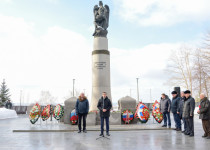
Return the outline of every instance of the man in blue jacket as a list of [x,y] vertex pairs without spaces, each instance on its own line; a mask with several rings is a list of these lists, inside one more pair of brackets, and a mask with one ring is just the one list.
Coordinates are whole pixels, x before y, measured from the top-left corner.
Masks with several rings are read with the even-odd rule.
[[78,115],[78,126],[79,130],[78,133],[81,133],[81,121],[83,118],[83,131],[84,133],[88,132],[86,130],[86,118],[89,111],[89,104],[88,100],[84,94],[85,93],[81,93],[78,99],[77,100],[75,108],[76,108],[76,112]]
[[180,103],[180,100],[181,102],[179,95],[178,97],[178,93],[175,91],[174,91],[171,93],[173,98],[172,99],[171,109],[173,114],[175,125],[176,128],[174,129],[177,131],[181,131],[181,120],[179,115],[178,112],[177,114]]

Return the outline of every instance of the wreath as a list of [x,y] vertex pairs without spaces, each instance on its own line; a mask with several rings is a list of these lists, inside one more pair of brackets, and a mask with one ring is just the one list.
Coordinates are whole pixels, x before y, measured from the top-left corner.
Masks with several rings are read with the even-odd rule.
[[64,113],[64,109],[62,105],[59,104],[58,103],[54,109],[53,113],[53,117],[57,120],[60,120]]
[[142,123],[145,123],[149,120],[150,116],[149,109],[146,105],[141,102],[137,105],[137,106],[136,110],[135,115],[134,117],[140,119],[138,120]]
[[123,111],[122,114],[122,120],[126,123],[124,124],[128,124],[133,120],[134,116],[133,112],[131,110],[127,109]]
[[48,104],[43,110],[41,114],[41,117],[44,122],[46,120],[50,117],[51,113],[51,108],[52,110],[51,105]]
[[70,115],[70,121],[72,125],[73,125],[77,124],[78,120],[78,115],[76,114],[76,110],[75,109],[73,110],[72,111]]
[[160,103],[156,100],[153,105],[153,107],[152,105],[153,109],[152,114],[155,119],[158,123],[161,123],[163,119],[163,115],[160,111]]
[[34,124],[37,122],[40,116],[41,112],[41,108],[39,104],[37,102],[32,108],[30,111],[29,118],[31,123]]

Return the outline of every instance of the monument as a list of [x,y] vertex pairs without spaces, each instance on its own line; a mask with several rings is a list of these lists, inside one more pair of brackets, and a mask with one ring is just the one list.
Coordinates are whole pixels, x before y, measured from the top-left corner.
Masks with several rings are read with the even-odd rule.
[[110,12],[108,4],[103,6],[103,2],[99,0],[99,6],[95,5],[93,10],[94,14],[94,20],[95,30],[93,34],[94,38],[94,42],[92,54],[92,94],[91,105],[90,110],[98,110],[97,105],[98,101],[102,94],[102,92],[107,92],[108,97],[111,99],[110,77],[110,53],[108,49],[108,44],[107,33],[108,33],[107,29],[109,25],[109,14]]

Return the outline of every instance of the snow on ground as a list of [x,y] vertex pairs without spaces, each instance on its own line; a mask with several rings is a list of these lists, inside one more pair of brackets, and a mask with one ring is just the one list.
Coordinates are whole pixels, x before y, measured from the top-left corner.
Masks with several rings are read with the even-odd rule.
[[17,118],[18,117],[16,111],[14,110],[4,108],[0,108],[0,119],[4,119],[13,118]]

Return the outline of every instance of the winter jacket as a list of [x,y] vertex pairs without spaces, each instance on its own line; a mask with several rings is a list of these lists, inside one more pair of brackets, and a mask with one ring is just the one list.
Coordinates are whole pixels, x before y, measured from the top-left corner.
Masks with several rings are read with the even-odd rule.
[[163,113],[170,112],[171,106],[171,101],[168,97],[168,95],[165,99],[161,99],[160,102],[160,109],[161,113]]
[[77,100],[75,108],[76,109],[76,113],[79,114],[87,114],[89,111],[89,103],[87,98],[86,97],[83,99],[82,100],[80,96]]
[[[98,105],[97,106],[100,111],[100,117],[105,117],[105,118],[110,116],[110,111],[112,107],[112,104],[109,98],[107,97],[104,99],[102,96],[100,100],[99,98]],[[105,112],[103,112],[103,108],[104,109],[108,110]]]
[[180,119],[181,117],[182,119],[183,110],[185,99],[185,97],[181,97],[180,100],[179,106],[178,107],[177,112],[179,112]]
[[194,116],[195,102],[194,98],[190,96],[191,97],[186,98],[186,101],[184,103],[183,114],[183,118],[191,118],[189,117]]
[[210,103],[207,97],[206,97],[202,99],[200,103],[200,109],[199,107],[200,112],[199,119],[208,120],[210,120]]
[[174,98],[172,98],[171,108],[172,112],[173,113],[177,113],[180,101],[182,101],[179,99],[181,98],[177,96]]
[[8,109],[12,109],[12,103],[7,101],[5,107]]

